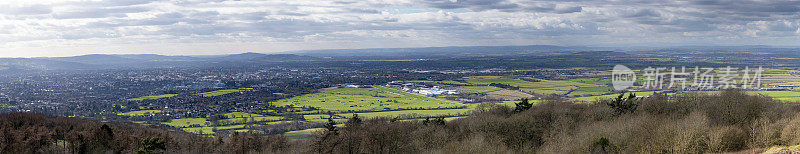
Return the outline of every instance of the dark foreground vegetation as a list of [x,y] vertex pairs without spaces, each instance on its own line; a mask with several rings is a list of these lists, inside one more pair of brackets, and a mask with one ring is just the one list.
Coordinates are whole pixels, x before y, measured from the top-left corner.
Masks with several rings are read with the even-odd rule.
[[0,114],[0,153],[243,153],[256,151],[261,152],[288,152],[292,145],[302,145],[298,143],[293,143],[280,136],[267,136],[235,133],[229,136],[205,137],[185,132],[152,126],[147,126],[129,123],[107,123],[77,118],[48,116],[34,113],[12,113],[8,114]]
[[777,145],[797,145],[800,140],[800,118],[798,105],[778,102],[766,97],[747,95],[738,91],[727,91],[718,95],[684,94],[675,96],[657,95],[641,99],[624,97],[595,104],[577,104],[549,101],[523,111],[501,106],[490,107],[472,116],[451,121],[444,124],[435,124],[420,122],[392,122],[388,119],[370,119],[355,128],[345,128],[334,132],[328,131],[314,143],[316,152],[348,153],[353,152],[379,153],[396,152],[493,153],[511,153],[515,152],[536,153],[582,153],[591,152],[624,153],[690,153],[725,152],[764,148]]
[[290,141],[281,136],[264,136],[241,134],[217,137],[202,137],[176,131],[170,131],[131,124],[104,123],[74,118],[50,117],[38,114],[18,113],[0,115],[0,153],[31,152],[63,153],[72,152],[172,152],[182,153],[211,152],[320,153],[418,153],[422,152],[445,153],[583,153],[591,152],[608,153],[691,153],[726,152],[766,148],[778,145],[796,145],[800,143],[800,109],[798,104],[777,102],[768,97],[748,95],[738,91],[727,91],[717,95],[709,95],[693,93],[670,96],[654,95],[647,98],[623,97],[594,104],[578,104],[566,103],[555,99],[530,107],[520,102],[518,108],[484,105],[472,116],[446,122],[438,118],[416,121],[402,121],[388,118],[366,119],[351,118],[344,127],[336,128],[333,121],[316,139]]

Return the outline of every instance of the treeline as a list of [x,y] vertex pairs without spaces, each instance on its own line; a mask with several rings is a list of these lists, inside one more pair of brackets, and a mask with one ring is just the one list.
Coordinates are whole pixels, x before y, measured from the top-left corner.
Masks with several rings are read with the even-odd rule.
[[621,96],[617,99],[591,104],[576,104],[553,100],[548,101],[532,107],[523,103],[518,103],[516,109],[503,106],[483,107],[475,115],[442,123],[434,123],[423,121],[398,121],[382,118],[365,120],[362,124],[348,124],[343,128],[327,131],[314,141],[313,151],[321,153],[591,153],[705,153],[732,152],[750,149],[757,149],[780,145],[796,145],[800,143],[800,108],[797,104],[783,103],[761,96],[751,96],[738,91],[728,91],[718,95],[692,94],[685,94],[673,96],[657,95],[638,99],[634,96]]
[[496,83],[492,83],[488,85],[490,86],[506,89],[515,90],[519,90],[519,87],[516,87],[508,84]]
[[269,136],[235,133],[213,137],[205,137],[194,134],[153,126],[147,126],[129,123],[107,123],[77,118],[65,117],[56,117],[33,113],[6,113],[0,115],[0,153],[244,153],[249,152],[272,153],[298,153],[293,151],[302,149],[304,142],[300,141],[290,141],[282,136]]

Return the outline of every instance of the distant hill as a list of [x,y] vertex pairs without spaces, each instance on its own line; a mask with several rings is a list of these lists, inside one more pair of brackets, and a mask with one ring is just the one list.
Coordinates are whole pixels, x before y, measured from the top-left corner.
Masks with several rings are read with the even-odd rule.
[[380,48],[358,49],[339,49],[317,50],[312,50],[290,51],[286,53],[319,57],[349,57],[401,59],[404,58],[417,58],[440,57],[480,56],[487,55],[497,55],[518,54],[536,52],[551,52],[576,51],[597,50],[586,47],[570,47],[547,45],[532,45],[528,46],[466,46],[444,47],[407,48]]
[[320,60],[320,58],[308,56],[304,56],[292,54],[266,54],[247,52],[249,53],[235,54],[216,58],[212,58],[212,60],[221,61],[251,62],[270,62],[291,61],[307,61]]
[[74,69],[92,69],[97,68],[97,66],[89,64],[74,62],[59,61],[53,60],[43,59],[21,58],[0,58],[0,66],[7,70],[51,70]]
[[0,58],[0,67],[3,71],[22,70],[73,70],[96,69],[121,68],[143,68],[166,67],[193,66],[207,66],[211,62],[225,62],[225,64],[241,64],[271,62],[308,61],[323,60],[320,58],[290,54],[272,54],[250,53],[244,53],[241,54],[193,57],[187,56],[170,56],[151,54],[134,54],[118,55],[96,54],[85,55],[69,57],[28,58]]
[[148,61],[195,61],[200,60],[202,59],[188,56],[169,56],[153,54],[131,54],[127,55],[115,55],[124,58],[134,59]]
[[[781,48],[765,46],[680,46],[660,48],[656,47],[630,47],[624,48],[540,45],[532,45],[528,46],[465,46],[443,47],[403,48],[338,49],[289,51],[278,54],[247,53],[226,55],[183,56],[170,56],[151,54],[125,54],[121,55],[95,54],[70,57],[40,58],[0,58],[0,69],[5,71],[20,70],[51,70],[76,69],[138,68],[197,66],[217,66],[224,65],[237,66],[268,62],[272,63],[291,62],[342,60],[375,60],[398,59],[455,59],[488,56],[527,56],[534,55],[545,56],[549,54],[578,54],[589,51],[621,51],[638,54],[649,55],[660,55],[669,54],[677,56],[704,56],[713,57],[721,55],[762,56],[798,57],[799,48]],[[597,54],[589,52],[587,54]]]
[[168,61],[196,61],[202,59],[192,57],[184,56],[168,56],[152,54],[135,54],[117,55],[95,54],[86,55],[69,57],[45,58],[42,59],[48,59],[60,61],[73,62],[88,64],[97,64],[101,65],[116,64],[131,64],[151,62]]
[[87,64],[112,64],[129,63],[133,63],[140,62],[141,60],[126,58],[114,55],[94,54],[89,54],[91,55],[86,55],[70,57],[45,58],[44,59],[54,60],[56,61],[73,62]]

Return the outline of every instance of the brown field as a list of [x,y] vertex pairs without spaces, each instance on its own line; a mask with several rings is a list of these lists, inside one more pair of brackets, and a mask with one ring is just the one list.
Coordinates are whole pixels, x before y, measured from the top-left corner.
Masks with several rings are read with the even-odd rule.
[[524,98],[530,98],[535,96],[532,96],[532,95],[518,91],[512,90],[498,90],[500,91],[495,91],[487,93],[489,95],[485,96],[485,97],[489,99],[511,100],[518,100]]

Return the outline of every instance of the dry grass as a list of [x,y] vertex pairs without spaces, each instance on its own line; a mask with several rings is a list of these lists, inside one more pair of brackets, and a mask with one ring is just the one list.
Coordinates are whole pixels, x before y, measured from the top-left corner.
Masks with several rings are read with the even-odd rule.
[[374,153],[418,153],[422,152],[437,153],[584,153],[601,151],[611,153],[705,153],[732,152],[748,150],[752,152],[776,146],[797,145],[800,141],[800,110],[797,104],[782,103],[766,97],[747,95],[738,91],[729,91],[712,95],[700,94],[686,94],[671,96],[662,95],[636,100],[639,107],[632,113],[617,115],[608,107],[602,103],[590,104],[574,104],[557,101],[547,101],[526,111],[515,113],[510,107],[496,106],[490,109],[483,109],[471,116],[450,121],[444,125],[424,124],[418,121],[408,122],[390,122],[386,119],[376,119],[368,120],[357,129],[343,129],[335,134],[327,133],[315,141],[319,145],[314,148],[319,152],[347,153],[351,152]]

